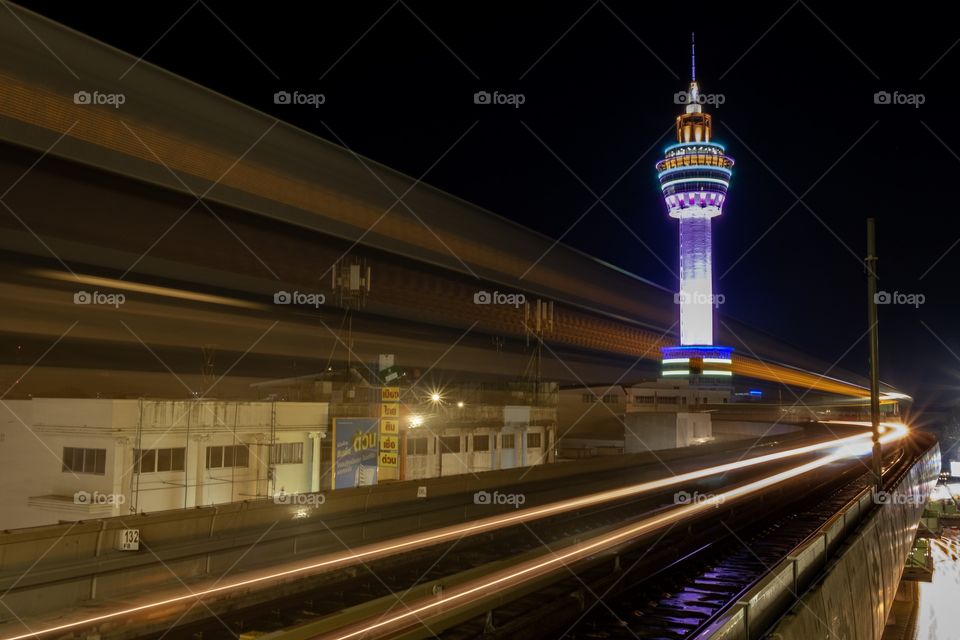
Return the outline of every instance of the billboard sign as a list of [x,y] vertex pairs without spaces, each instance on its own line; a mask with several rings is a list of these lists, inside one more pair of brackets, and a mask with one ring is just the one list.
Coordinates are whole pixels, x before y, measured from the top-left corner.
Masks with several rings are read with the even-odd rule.
[[398,452],[390,452],[382,451],[379,455],[379,466],[382,468],[396,468],[398,465]]
[[381,401],[387,403],[395,403],[400,402],[401,396],[401,391],[399,387],[382,387],[381,392]]
[[400,412],[400,405],[397,403],[384,403],[380,405],[381,407],[381,417],[388,418],[399,418]]
[[333,418],[333,464],[331,476],[331,489],[338,489],[372,485],[377,484],[377,476],[379,445],[378,418]]
[[397,419],[385,418],[381,418],[380,423],[380,431],[382,436],[389,434],[397,435],[399,432],[399,422]]

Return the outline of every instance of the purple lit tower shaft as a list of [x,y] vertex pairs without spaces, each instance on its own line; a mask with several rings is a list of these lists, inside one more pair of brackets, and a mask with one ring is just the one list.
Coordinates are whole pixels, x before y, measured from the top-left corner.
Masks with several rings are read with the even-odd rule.
[[713,314],[712,251],[711,216],[701,214],[697,215],[686,215],[679,218],[680,266],[680,292],[679,301],[681,306],[680,345],[713,345]]

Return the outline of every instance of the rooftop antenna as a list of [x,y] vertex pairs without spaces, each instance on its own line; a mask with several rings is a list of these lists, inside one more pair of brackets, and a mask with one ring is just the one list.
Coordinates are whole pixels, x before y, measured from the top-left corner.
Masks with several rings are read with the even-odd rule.
[[695,59],[695,32],[691,32],[691,82],[696,82]]
[[689,87],[687,104],[685,109],[686,113],[700,113],[702,109],[699,99],[699,87],[696,80],[695,53],[695,33],[691,31],[691,81]]

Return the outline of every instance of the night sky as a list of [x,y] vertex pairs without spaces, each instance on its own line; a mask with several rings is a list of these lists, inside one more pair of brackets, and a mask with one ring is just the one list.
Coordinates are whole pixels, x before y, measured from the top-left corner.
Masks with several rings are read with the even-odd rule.
[[[866,374],[865,218],[878,218],[881,291],[925,295],[924,304],[881,306],[881,378],[914,395],[922,407],[953,401],[960,379],[960,334],[956,320],[960,238],[952,176],[960,170],[960,132],[955,119],[960,29],[941,4],[913,4],[888,10],[878,3],[833,3],[447,2],[260,3],[172,2],[79,3],[23,2],[25,6],[127,52],[413,176],[431,184],[670,288],[677,259],[677,225],[665,213],[653,168],[665,145],[673,141],[674,95],[688,86],[690,31],[697,31],[697,75],[703,92],[722,96],[723,104],[713,109],[715,136],[737,161],[724,215],[714,221],[714,286],[727,297],[722,311],[848,370]],[[321,107],[274,105],[274,92],[297,90],[326,96]],[[473,104],[476,91],[523,94],[522,106]],[[876,92],[898,93],[904,104],[875,104]]]

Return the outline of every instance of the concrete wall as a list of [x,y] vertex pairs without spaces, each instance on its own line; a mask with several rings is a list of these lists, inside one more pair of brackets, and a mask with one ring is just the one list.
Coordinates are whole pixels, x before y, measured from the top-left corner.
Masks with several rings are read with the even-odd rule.
[[31,431],[33,402],[27,400],[6,400],[0,406],[0,478],[4,487],[0,494],[0,527],[7,528],[18,526],[35,526],[53,521],[50,515],[29,507],[26,498],[37,493],[38,486],[33,475],[36,469],[36,461],[47,455],[52,461],[54,457],[43,442]]
[[593,387],[582,387],[563,389],[559,392],[557,415],[558,433],[563,436],[586,438],[619,438],[622,431],[622,417],[624,413],[627,399],[623,387],[617,386],[600,385]]
[[696,637],[704,640],[750,640],[754,638],[772,638],[779,640],[841,639],[848,640],[879,640],[883,634],[886,620],[891,610],[907,555],[910,551],[923,509],[938,478],[940,467],[940,447],[932,437],[921,435],[916,438],[921,444],[907,455],[916,456],[911,466],[898,477],[886,479],[886,489],[881,500],[872,486],[865,489],[787,557],[768,570],[767,574],[705,631]]
[[771,636],[783,640],[837,637],[852,640],[879,640],[883,635],[886,621],[894,602],[906,559],[911,549],[920,518],[940,470],[939,446],[933,450],[907,472],[880,507],[874,510],[830,564],[824,577],[813,586],[773,630]]
[[678,414],[674,412],[646,412],[625,415],[624,444],[624,453],[633,453],[651,450],[658,450],[678,447],[681,439],[678,433],[677,418]]
[[712,437],[711,414],[704,412],[658,412],[644,411],[627,413],[624,418],[624,453],[632,453],[681,447],[686,447],[705,442]]

